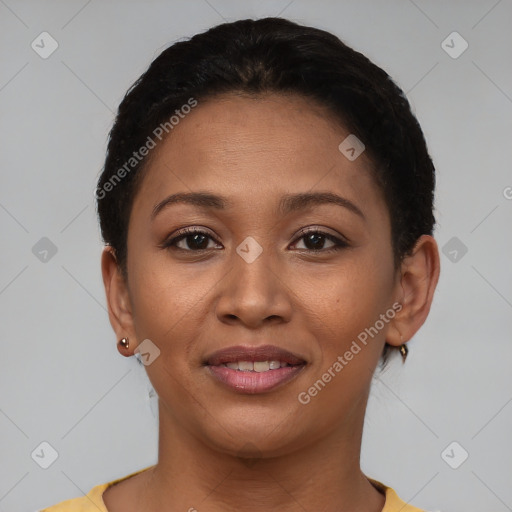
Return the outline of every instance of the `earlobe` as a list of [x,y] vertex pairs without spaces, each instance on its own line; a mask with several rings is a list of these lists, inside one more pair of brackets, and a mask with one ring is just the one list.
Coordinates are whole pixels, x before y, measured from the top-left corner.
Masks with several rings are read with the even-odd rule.
[[439,277],[440,271],[440,261],[438,248],[435,239],[429,235],[422,235],[416,243],[411,255],[406,257],[402,264],[400,272],[400,280],[398,284],[399,301],[402,307],[393,320],[393,326],[386,340],[388,344],[398,346],[410,340],[423,324],[428,316]]
[[101,265],[103,281],[105,289],[109,318],[118,340],[124,338],[135,339],[132,310],[127,284],[116,259],[115,252],[112,247],[108,246],[104,248],[101,259]]

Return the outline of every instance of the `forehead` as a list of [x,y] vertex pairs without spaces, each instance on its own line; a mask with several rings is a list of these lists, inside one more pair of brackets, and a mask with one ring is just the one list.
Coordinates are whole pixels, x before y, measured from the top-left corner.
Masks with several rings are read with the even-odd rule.
[[323,107],[309,99],[300,96],[271,94],[256,96],[226,94],[201,102],[175,126],[170,134],[155,149],[135,202],[153,201],[153,206],[166,194],[175,192],[207,189],[239,198],[243,204],[264,199],[272,202],[278,194],[321,190],[333,190],[382,208],[381,193],[372,177],[371,164],[364,152],[352,162],[339,151],[339,145],[350,133]]

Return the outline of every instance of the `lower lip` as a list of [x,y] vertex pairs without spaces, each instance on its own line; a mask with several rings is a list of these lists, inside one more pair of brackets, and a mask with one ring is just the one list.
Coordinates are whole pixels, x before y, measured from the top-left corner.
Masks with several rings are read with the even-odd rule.
[[278,369],[261,372],[235,370],[224,366],[207,366],[212,376],[232,389],[243,394],[255,394],[268,392],[288,382],[296,376],[306,365],[297,365],[293,366],[282,367]]

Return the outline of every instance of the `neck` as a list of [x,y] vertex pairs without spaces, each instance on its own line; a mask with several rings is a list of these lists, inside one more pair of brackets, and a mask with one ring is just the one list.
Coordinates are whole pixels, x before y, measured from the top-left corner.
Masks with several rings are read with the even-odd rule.
[[206,445],[200,435],[195,435],[177,424],[165,408],[160,405],[159,446],[159,462],[149,473],[145,488],[140,497],[140,510],[167,512],[173,510],[220,512],[265,512],[269,509],[278,509],[282,512],[295,512],[307,510],[324,510],[328,512],[345,512],[356,510],[363,512],[381,512],[385,501],[384,495],[375,489],[362,472],[359,463],[365,403],[360,414],[355,414],[351,424],[315,442],[308,440],[305,446],[273,457],[241,458]]

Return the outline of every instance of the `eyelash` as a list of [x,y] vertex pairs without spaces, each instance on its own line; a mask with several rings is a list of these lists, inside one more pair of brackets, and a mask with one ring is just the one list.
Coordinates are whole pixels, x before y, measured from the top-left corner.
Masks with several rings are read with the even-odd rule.
[[[295,244],[302,239],[311,234],[317,234],[334,243],[332,247],[317,250],[313,249],[298,249],[301,251],[306,251],[312,253],[328,253],[340,250],[349,246],[347,242],[341,239],[323,231],[317,228],[305,228],[294,241],[293,244]],[[205,235],[215,242],[218,243],[208,232],[195,228],[186,228],[182,230],[175,236],[164,242],[161,246],[163,248],[171,248],[182,251],[199,253],[212,249],[184,249],[175,245],[180,241],[185,239],[189,236],[198,234]]]

